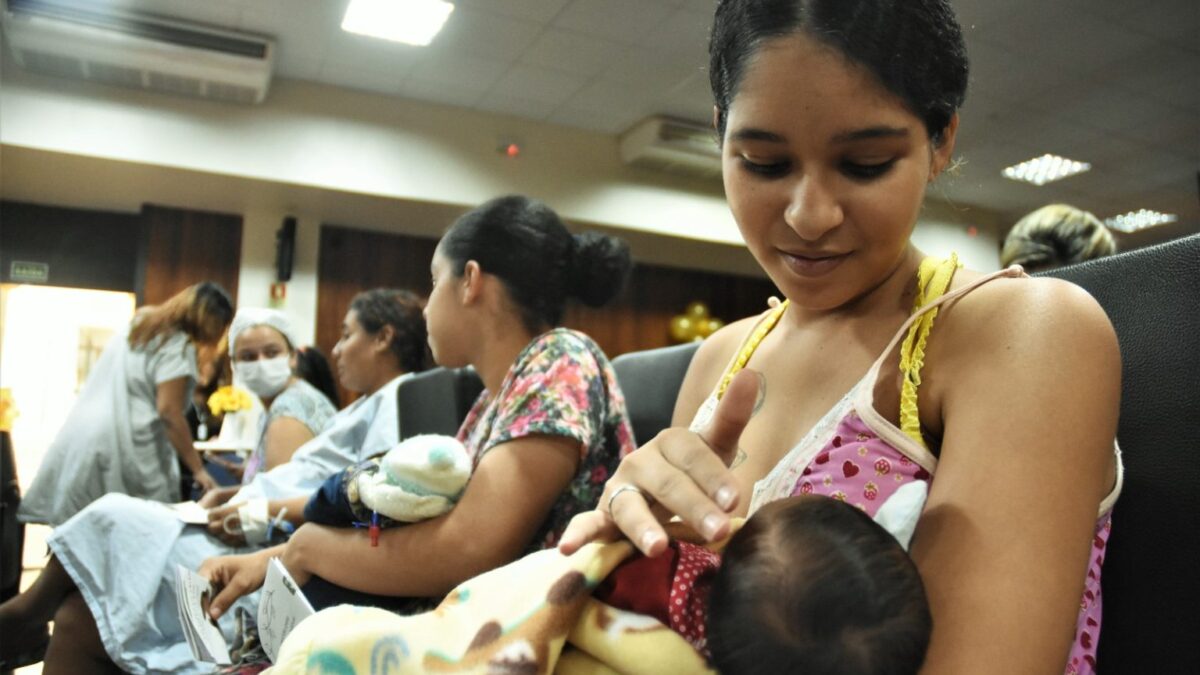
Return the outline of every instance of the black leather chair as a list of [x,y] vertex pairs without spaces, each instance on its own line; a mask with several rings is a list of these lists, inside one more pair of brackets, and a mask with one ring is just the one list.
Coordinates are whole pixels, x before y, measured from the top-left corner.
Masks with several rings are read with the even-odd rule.
[[397,393],[397,400],[401,440],[421,434],[455,435],[471,406],[483,388],[482,382],[470,367],[458,369],[436,368],[416,374],[401,384]]
[[1099,301],[1116,329],[1123,361],[1122,399],[1118,435],[1125,463],[1125,486],[1116,506],[1102,577],[1103,621],[1098,650],[1098,670],[1102,673],[1177,673],[1197,668],[1195,643],[1200,605],[1200,431],[1200,234],[1167,243],[1045,273],[1081,285]]
[[614,358],[612,362],[621,388],[625,396],[635,439],[639,445],[652,439],[661,431],[670,425],[677,395],[688,367],[699,343],[694,342],[674,346],[628,353]]

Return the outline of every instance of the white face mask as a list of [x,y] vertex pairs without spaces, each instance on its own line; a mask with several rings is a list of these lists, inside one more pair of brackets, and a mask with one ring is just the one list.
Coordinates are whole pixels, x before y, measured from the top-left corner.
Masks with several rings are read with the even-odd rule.
[[233,369],[241,383],[252,392],[261,398],[272,397],[280,392],[286,385],[292,374],[288,356],[282,355],[275,358],[233,363]]

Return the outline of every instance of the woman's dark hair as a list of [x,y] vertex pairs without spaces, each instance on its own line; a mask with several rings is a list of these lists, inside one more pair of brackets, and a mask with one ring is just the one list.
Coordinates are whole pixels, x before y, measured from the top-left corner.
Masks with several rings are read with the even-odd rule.
[[589,306],[602,306],[621,291],[632,265],[627,243],[618,238],[591,232],[572,235],[555,212],[542,202],[522,196],[513,195],[494,199],[464,214],[448,229],[439,246],[440,253],[452,263],[454,275],[461,276],[468,261],[475,260],[483,271],[500,278],[520,310],[526,327],[536,333],[560,322],[568,297],[576,297]]
[[894,537],[854,506],[823,496],[805,496],[769,503],[751,517],[725,548],[722,564],[712,583],[706,636],[715,667],[720,673],[789,673],[854,675],[915,674],[923,663],[932,624],[924,588],[914,564]]
[[710,79],[716,105],[718,133],[723,139],[727,114],[745,74],[746,66],[763,43],[773,38],[802,32],[832,47],[873,74],[885,88],[902,99],[923,122],[932,141],[937,144],[955,112],[964,102],[968,78],[968,61],[961,29],[947,0],[720,0],[716,9],[710,41]]
[[323,353],[314,346],[302,346],[296,350],[296,374],[322,393],[327,397],[336,409],[341,408],[337,386],[328,361]]
[[142,307],[129,333],[128,343],[134,347],[147,345],[156,337],[175,330],[184,331],[196,344],[212,344],[218,341],[233,319],[234,307],[230,297],[223,287],[214,282],[204,281],[188,287],[157,306]]
[[411,291],[381,288],[366,291],[354,296],[349,308],[355,312],[358,323],[370,334],[376,334],[385,326],[392,326],[394,334],[390,346],[400,368],[405,372],[419,372],[428,368],[431,362],[427,339],[427,333],[421,298]]

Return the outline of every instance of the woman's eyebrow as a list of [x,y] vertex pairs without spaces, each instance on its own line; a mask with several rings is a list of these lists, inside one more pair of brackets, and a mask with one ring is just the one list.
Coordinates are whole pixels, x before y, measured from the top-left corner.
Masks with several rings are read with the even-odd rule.
[[908,128],[898,127],[876,126],[857,130],[839,133],[832,138],[833,143],[845,143],[868,139],[896,137],[906,137],[910,134]]
[[782,135],[772,132],[760,129],[752,128],[743,128],[735,131],[730,134],[730,139],[736,141],[763,141],[775,143],[783,143],[787,141]]

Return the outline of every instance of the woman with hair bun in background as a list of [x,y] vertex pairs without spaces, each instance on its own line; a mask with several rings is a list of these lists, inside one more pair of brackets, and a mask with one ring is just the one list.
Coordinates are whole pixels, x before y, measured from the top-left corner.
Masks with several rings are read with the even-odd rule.
[[425,309],[433,357],[444,367],[473,366],[486,386],[457,433],[472,458],[472,476],[455,508],[436,518],[380,532],[374,548],[366,531],[305,524],[286,545],[252,554],[207,560],[200,572],[221,589],[210,605],[213,616],[220,616],[236,598],[261,587],[269,559],[279,556],[315,607],[344,603],[378,606],[406,613],[428,608],[460,582],[518,558],[523,553],[553,546],[572,515],[595,506],[606,478],[633,447],[632,432],[613,368],[602,351],[587,335],[557,326],[569,297],[599,306],[619,293],[632,264],[624,241],[592,233],[572,236],[552,208],[526,197],[510,196],[492,200],[464,215],[449,228],[436,249],[431,266],[434,287]]
[[1006,236],[1001,253],[1001,265],[1005,267],[1015,264],[1021,265],[1027,272],[1040,272],[1114,254],[1118,249],[1113,236],[1101,221],[1092,213],[1064,204],[1052,204],[1036,210],[1021,218]]

